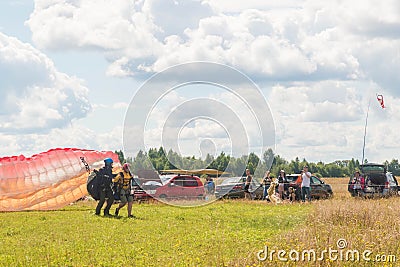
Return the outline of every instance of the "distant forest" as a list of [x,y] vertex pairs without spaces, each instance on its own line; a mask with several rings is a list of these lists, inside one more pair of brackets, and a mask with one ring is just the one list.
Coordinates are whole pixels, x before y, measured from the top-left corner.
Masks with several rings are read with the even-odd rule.
[[[263,177],[264,173],[267,168],[266,166],[271,166],[271,176],[276,177],[281,169],[285,170],[286,174],[299,173],[304,165],[308,165],[311,172],[315,175],[321,177],[347,177],[353,175],[355,171],[360,168],[360,164],[359,160],[353,158],[349,160],[337,160],[331,163],[317,162],[308,162],[304,157],[301,161],[297,156],[294,160],[289,161],[278,155],[274,154],[273,149],[268,149],[261,158],[254,153],[238,158],[231,157],[222,152],[215,158],[208,154],[204,160],[200,158],[190,157],[181,157],[178,153],[170,150],[166,153],[163,147],[157,148],[150,148],[148,152],[139,151],[134,158],[125,158],[124,153],[120,150],[114,152],[118,154],[121,163],[126,162],[130,163],[134,172],[139,170],[152,169],[159,171],[165,169],[175,169],[179,168],[188,170],[204,168],[210,168],[231,173],[232,176],[241,176],[246,168],[250,169],[254,176],[259,178]],[[400,175],[400,165],[397,159],[383,162],[387,169],[395,175]],[[365,163],[369,162],[366,158]]]

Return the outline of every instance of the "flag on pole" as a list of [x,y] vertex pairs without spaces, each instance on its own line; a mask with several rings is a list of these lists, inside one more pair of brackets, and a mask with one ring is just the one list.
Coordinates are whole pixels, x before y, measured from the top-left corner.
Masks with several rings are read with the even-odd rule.
[[382,108],[385,108],[383,97],[383,95],[377,95],[377,99],[380,104]]

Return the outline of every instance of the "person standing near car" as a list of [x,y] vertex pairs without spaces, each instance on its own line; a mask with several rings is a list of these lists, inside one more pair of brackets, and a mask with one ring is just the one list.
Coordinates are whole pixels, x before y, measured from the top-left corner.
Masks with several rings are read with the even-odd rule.
[[364,178],[361,176],[359,171],[357,170],[354,175],[352,183],[353,185],[353,196],[359,196],[357,195],[361,194],[362,189],[364,189]]
[[215,191],[215,184],[213,180],[210,176],[207,175],[205,184],[204,185],[206,196],[206,200],[208,200],[210,196],[214,195]]
[[269,188],[271,184],[270,171],[266,171],[265,175],[262,181],[264,187],[263,194],[263,200],[266,200],[268,195],[268,188]]
[[285,184],[287,180],[286,179],[286,175],[284,170],[281,170],[278,177],[278,192],[279,196],[283,201],[284,199],[284,182]]
[[111,158],[107,158],[105,159],[104,160],[105,166],[99,169],[98,173],[99,177],[100,194],[99,201],[98,205],[97,205],[95,214],[100,216],[101,209],[103,206],[107,198],[107,204],[104,210],[104,216],[111,216],[109,212],[112,205],[114,201],[114,198],[112,188],[112,181],[114,176],[112,172],[113,165],[113,161]]
[[208,188],[208,193],[212,195],[215,193],[215,184],[212,177],[209,177]]
[[128,204],[127,208],[128,214],[128,218],[133,218],[134,216],[130,213],[132,213],[133,197],[131,191],[131,185],[133,177],[131,173],[130,172],[128,163],[123,164],[123,171],[118,174],[114,180],[115,184],[116,182],[120,188],[120,198],[121,202],[115,211],[115,216],[118,216],[121,208]]
[[252,177],[249,169],[246,169],[246,177],[244,189],[245,199],[249,199],[252,200],[252,196],[249,190],[250,188],[251,183],[253,178]]
[[302,171],[301,174],[302,181],[301,184],[301,196],[302,202],[305,202],[306,196],[307,194],[307,200],[310,201],[311,201],[311,192],[310,188],[311,178],[311,174],[308,170],[308,166],[304,166]]

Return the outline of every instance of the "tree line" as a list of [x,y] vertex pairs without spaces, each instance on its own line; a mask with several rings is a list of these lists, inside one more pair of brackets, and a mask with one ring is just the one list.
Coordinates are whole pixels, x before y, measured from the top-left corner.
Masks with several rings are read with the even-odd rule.
[[[148,170],[153,168],[157,171],[168,169],[186,169],[188,170],[206,168],[216,169],[222,171],[228,172],[233,176],[243,176],[246,168],[251,170],[255,177],[262,178],[268,165],[272,167],[270,169],[272,177],[277,177],[280,170],[284,170],[288,174],[299,173],[305,164],[309,166],[309,170],[315,175],[321,177],[345,177],[352,176],[356,170],[360,170],[360,163],[358,159],[342,160],[338,160],[328,163],[320,162],[308,162],[304,157],[301,161],[297,156],[294,160],[289,161],[274,153],[272,149],[266,150],[261,158],[254,153],[236,158],[222,152],[216,157],[208,154],[204,160],[193,156],[189,157],[184,157],[171,150],[167,151],[161,146],[160,148],[151,148],[146,152],[140,150],[133,159],[129,157],[125,158],[124,153],[120,150],[115,152],[119,157],[120,163],[129,162],[134,173],[140,170]],[[400,165],[398,159],[392,159],[390,162],[386,160],[383,164],[395,175],[400,175]],[[367,158],[364,163],[368,162]]]

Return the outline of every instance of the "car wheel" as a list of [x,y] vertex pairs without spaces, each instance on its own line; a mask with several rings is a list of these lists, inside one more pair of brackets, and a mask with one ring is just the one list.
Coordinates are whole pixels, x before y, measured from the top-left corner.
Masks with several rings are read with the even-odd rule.
[[332,193],[330,192],[326,192],[323,197],[324,199],[328,199],[332,197]]

